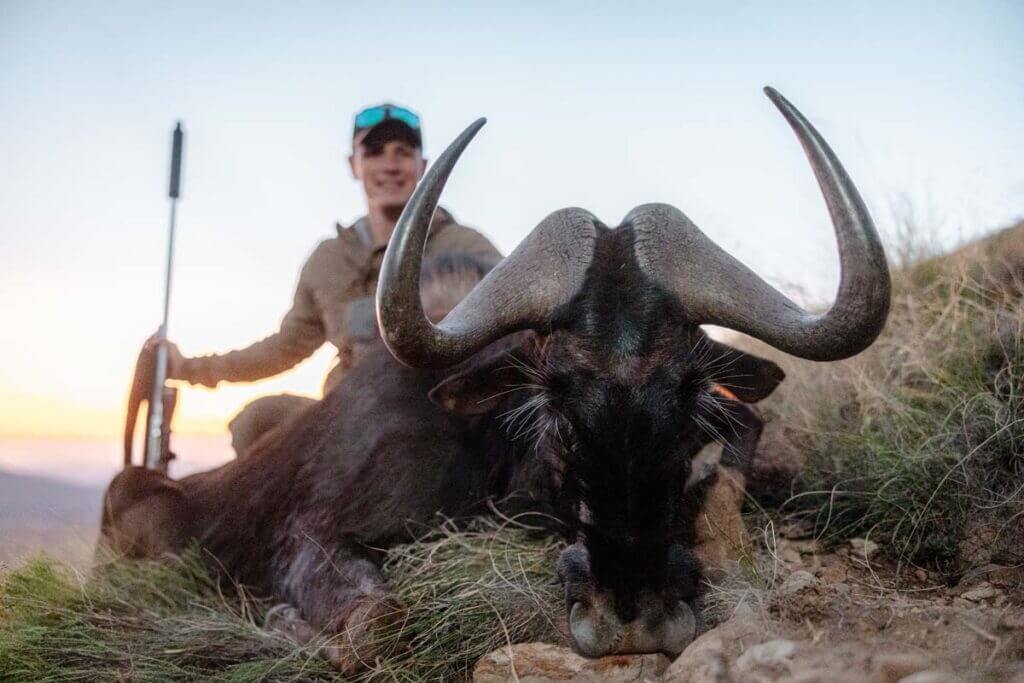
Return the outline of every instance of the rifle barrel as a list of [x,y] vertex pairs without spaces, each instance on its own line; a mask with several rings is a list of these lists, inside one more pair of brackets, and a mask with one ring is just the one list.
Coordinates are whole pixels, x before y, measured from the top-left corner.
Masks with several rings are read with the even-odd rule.
[[176,199],[179,197],[181,164],[183,147],[183,131],[179,120],[173,133],[172,152],[171,168],[169,192],[169,198]]
[[180,192],[181,165],[183,148],[183,130],[179,121],[173,133],[171,168],[169,188],[170,208],[168,247],[165,280],[163,319],[157,335],[160,342],[158,346],[152,392],[150,399],[149,421],[147,426],[145,452],[145,466],[150,469],[155,469],[158,465],[161,453],[161,441],[163,437],[163,390],[167,372],[167,349],[164,343],[167,338],[170,298],[171,292],[176,221],[176,207]]

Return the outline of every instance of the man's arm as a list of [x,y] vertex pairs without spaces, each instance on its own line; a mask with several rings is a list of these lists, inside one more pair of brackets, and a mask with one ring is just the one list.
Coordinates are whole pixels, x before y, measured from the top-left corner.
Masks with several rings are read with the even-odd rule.
[[325,342],[325,333],[310,283],[311,257],[303,268],[295,294],[292,307],[284,317],[277,332],[245,348],[225,353],[182,359],[178,377],[191,383],[215,387],[219,381],[241,382],[252,381],[272,376],[291,368],[317,350]]

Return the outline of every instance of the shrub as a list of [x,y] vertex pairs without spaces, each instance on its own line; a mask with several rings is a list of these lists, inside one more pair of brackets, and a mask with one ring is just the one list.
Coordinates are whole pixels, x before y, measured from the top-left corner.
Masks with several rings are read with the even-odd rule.
[[[1024,304],[1019,296],[1024,263],[1006,263],[1006,251],[974,247],[943,258],[895,269],[893,306],[886,329],[871,348],[853,359],[833,364],[787,363],[788,379],[766,407],[778,427],[777,436],[764,441],[766,459],[789,461],[795,471],[788,497],[768,488],[758,493],[762,504],[811,521],[820,536],[834,540],[867,535],[887,549],[892,557],[930,565],[952,576],[990,561],[1013,563],[1024,561]],[[1011,235],[1017,252],[1024,252],[1024,224],[992,239],[998,245]]]

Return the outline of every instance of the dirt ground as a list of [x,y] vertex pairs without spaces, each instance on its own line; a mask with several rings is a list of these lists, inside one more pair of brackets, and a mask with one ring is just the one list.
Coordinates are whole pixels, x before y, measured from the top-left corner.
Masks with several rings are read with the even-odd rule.
[[501,649],[480,660],[473,679],[481,683],[504,681],[660,681],[666,683],[760,683],[766,681],[799,681],[805,683],[881,683],[1024,682],[1024,568],[988,567],[953,586],[943,585],[927,570],[878,561],[873,544],[860,542],[826,553],[814,539],[778,537],[771,541],[771,550],[757,550],[753,559],[760,575],[735,565],[710,592],[710,610],[718,621],[673,661],[663,655],[617,656],[588,661],[564,647],[537,642]]
[[[778,526],[754,515],[741,522],[734,503],[736,492],[723,489],[722,508],[730,511],[715,518],[714,556],[722,560],[719,569],[709,576],[710,587],[705,598],[708,629],[673,661],[662,655],[618,656],[589,661],[572,653],[565,644],[523,643],[491,653],[477,664],[474,680],[491,683],[502,681],[661,681],[673,683],[751,683],[764,681],[918,683],[1002,681],[1024,683],[1024,566],[981,565],[950,586],[941,573],[893,561],[870,539],[856,538],[830,549],[813,537],[811,526],[790,522]],[[741,540],[722,545],[723,539]]]
[[[934,671],[935,680],[1024,680],[1024,568],[990,565],[970,573],[953,586],[944,584],[936,573],[880,559],[879,549],[869,540],[859,539],[826,553],[818,542],[798,528],[782,529],[758,558],[762,575],[754,581],[728,580],[720,587],[724,622],[689,648],[680,660],[715,659],[737,680],[861,680],[898,681],[920,671]],[[677,660],[667,680],[705,680],[683,676],[684,663]]]

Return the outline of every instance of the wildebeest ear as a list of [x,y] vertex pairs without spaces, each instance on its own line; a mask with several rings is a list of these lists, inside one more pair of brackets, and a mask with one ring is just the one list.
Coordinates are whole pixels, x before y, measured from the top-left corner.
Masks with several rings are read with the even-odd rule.
[[522,371],[516,366],[520,361],[515,361],[508,352],[497,354],[481,362],[471,362],[470,366],[444,379],[427,394],[431,400],[445,411],[461,415],[481,415],[491,410],[508,395],[508,390],[517,384],[521,384],[524,380]]
[[[785,377],[784,371],[774,362],[736,349],[720,342],[708,340],[712,348],[709,358],[715,359],[710,363],[713,381],[724,387],[745,403],[754,403],[762,400],[772,393]],[[721,378],[716,380],[715,374]]]

